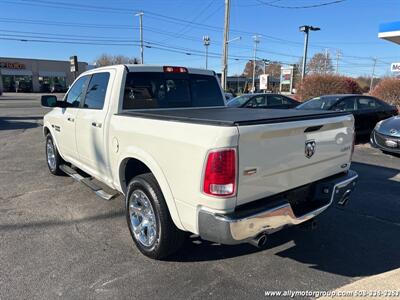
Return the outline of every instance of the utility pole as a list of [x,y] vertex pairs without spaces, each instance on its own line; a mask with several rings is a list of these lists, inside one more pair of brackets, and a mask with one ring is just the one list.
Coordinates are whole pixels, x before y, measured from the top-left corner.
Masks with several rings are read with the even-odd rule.
[[327,67],[328,57],[328,53],[329,49],[327,47],[325,50],[325,58],[324,71],[325,75],[327,72]]
[[373,58],[373,66],[371,79],[370,83],[370,87],[369,92],[373,91],[372,90],[374,78],[375,69],[377,61],[377,58],[375,58],[377,57]]
[[252,93],[256,92],[255,91],[255,80],[256,64],[257,50],[257,46],[259,43],[260,42],[259,37],[260,37],[259,35],[255,35],[254,37],[253,35],[254,45],[254,54],[253,65],[252,88]]
[[203,43],[205,47],[205,69],[208,69],[208,48],[210,44],[210,40],[209,36],[203,36]]
[[230,0],[225,0],[225,9],[224,24],[223,45],[223,52],[222,65],[221,80],[222,88],[226,91],[227,85],[228,63],[228,45],[229,33],[230,13]]
[[299,31],[303,32],[305,33],[304,40],[304,48],[303,55],[302,68],[301,79],[303,80],[305,76],[306,71],[306,67],[307,55],[308,47],[309,31],[319,31],[320,29],[321,28],[307,25],[304,25],[299,27]]
[[340,50],[337,50],[336,53],[336,73],[339,74],[339,61],[341,54],[342,54]]
[[135,16],[139,16],[140,30],[140,44],[141,60],[141,64],[144,64],[144,55],[143,38],[143,18],[144,12],[140,12],[136,14],[135,15]]

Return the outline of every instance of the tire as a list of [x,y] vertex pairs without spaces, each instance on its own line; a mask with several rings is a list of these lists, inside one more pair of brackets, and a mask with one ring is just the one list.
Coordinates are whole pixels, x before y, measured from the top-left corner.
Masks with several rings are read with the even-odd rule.
[[185,233],[177,228],[173,222],[161,190],[154,176],[150,173],[145,173],[137,176],[130,181],[127,190],[125,198],[126,206],[126,217],[130,233],[137,247],[144,255],[153,259],[161,260],[173,254],[179,250],[183,244],[185,239]]
[[53,139],[50,133],[46,135],[46,161],[50,172],[54,175],[62,175],[64,174],[60,167],[64,162],[59,153],[53,141]]

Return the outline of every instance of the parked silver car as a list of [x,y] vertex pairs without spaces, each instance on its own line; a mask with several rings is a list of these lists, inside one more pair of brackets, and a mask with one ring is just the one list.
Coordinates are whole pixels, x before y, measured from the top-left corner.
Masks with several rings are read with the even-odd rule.
[[395,116],[388,119],[378,122],[375,127],[371,134],[370,141],[372,146],[388,152],[396,153],[400,154],[400,116]]

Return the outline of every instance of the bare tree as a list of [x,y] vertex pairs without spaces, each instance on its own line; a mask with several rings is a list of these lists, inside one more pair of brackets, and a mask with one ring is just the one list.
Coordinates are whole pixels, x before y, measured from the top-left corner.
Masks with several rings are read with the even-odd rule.
[[[249,78],[253,76],[253,60],[249,60],[246,64],[243,72],[242,75]],[[256,77],[257,77],[262,74],[264,74],[264,62],[261,60],[256,60],[256,64],[255,73]]]
[[332,73],[334,69],[332,63],[329,53],[323,54],[325,53],[316,53],[310,60],[307,64],[307,73],[314,74],[325,74]]
[[120,64],[139,64],[140,60],[137,58],[131,58],[126,56],[120,55],[101,54],[95,61],[96,66],[100,67],[103,66],[113,65]]
[[266,66],[266,70],[265,73],[270,75],[275,78],[279,78],[281,74],[281,69],[282,65],[278,62],[272,62]]

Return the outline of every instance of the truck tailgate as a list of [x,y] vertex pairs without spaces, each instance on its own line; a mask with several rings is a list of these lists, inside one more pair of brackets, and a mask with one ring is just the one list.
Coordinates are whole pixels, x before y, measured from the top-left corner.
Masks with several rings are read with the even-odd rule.
[[328,116],[324,118],[279,123],[238,126],[239,135],[238,156],[238,183],[237,206],[256,200],[301,186],[347,170],[350,165],[354,120],[352,115],[344,115],[340,116]]

